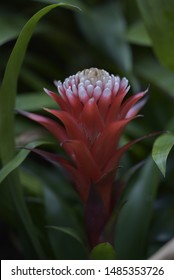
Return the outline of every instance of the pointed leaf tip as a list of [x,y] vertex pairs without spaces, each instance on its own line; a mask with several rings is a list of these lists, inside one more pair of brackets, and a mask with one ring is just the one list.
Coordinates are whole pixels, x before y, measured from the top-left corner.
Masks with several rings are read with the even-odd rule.
[[169,134],[164,134],[158,137],[154,143],[152,151],[152,157],[158,167],[165,178],[166,170],[166,164],[169,153],[172,148],[174,144],[174,134],[168,133]]

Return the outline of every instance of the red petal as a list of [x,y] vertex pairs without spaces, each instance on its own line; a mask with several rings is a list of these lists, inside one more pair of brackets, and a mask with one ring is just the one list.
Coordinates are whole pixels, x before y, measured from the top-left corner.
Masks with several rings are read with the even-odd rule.
[[[105,118],[112,100],[111,99],[111,92],[110,95],[108,91],[108,94],[105,94],[106,90],[107,89],[105,89],[100,97],[98,102],[98,106],[100,113],[104,120]],[[109,92],[109,89],[108,90]]]
[[129,122],[133,119],[131,118],[129,119],[127,119],[110,123],[103,131],[101,135],[99,136],[95,142],[93,147],[92,148],[92,153],[96,161],[100,167],[101,168],[103,168],[107,163],[107,162],[111,157],[115,151],[117,147],[120,137],[121,133],[127,124]]
[[73,94],[67,94],[67,98],[69,103],[70,103],[71,108],[71,112],[74,117],[78,119],[82,110],[83,110],[83,106],[79,99],[79,97],[78,97]]
[[81,122],[83,127],[85,130],[87,137],[89,137],[91,144],[95,141],[96,137],[100,134],[103,129],[104,125],[104,123],[100,114],[94,98],[91,98],[85,105],[81,115],[80,122]]
[[63,98],[59,95],[46,89],[44,89],[45,92],[52,98],[53,98],[60,107],[62,110],[66,111],[70,111],[69,104],[63,100]]
[[146,90],[145,92],[142,92],[130,97],[125,101],[121,107],[120,115],[120,119],[126,118],[125,117],[126,115],[131,108],[146,94]]
[[104,205],[108,212],[110,211],[110,207],[111,197],[112,184],[114,180],[115,174],[115,169],[113,173],[113,171],[109,173],[106,175],[104,174],[99,181],[99,182],[96,183],[96,189],[98,193],[99,193]]
[[119,163],[123,154],[129,147],[126,147],[128,148],[124,150],[120,149],[114,152],[112,157],[111,158],[108,162],[103,171],[104,175],[104,176],[108,176],[106,175],[109,174],[114,171],[117,171],[115,170],[119,167]]
[[61,142],[62,142],[68,139],[64,128],[56,122],[55,121],[43,116],[32,113],[27,112],[23,111],[17,111],[21,114],[27,117],[32,120],[36,121],[37,122],[43,126],[50,132],[54,135],[56,139],[57,139]]
[[78,124],[76,120],[68,113],[63,111],[53,110],[45,108],[45,110],[49,112],[61,120],[64,125],[66,129],[66,130],[69,140],[79,140],[87,143],[86,137],[80,126]]
[[73,182],[74,180],[76,190],[79,194],[83,202],[86,203],[88,199],[90,188],[90,178],[84,178],[80,171],[73,167],[73,166],[65,164],[64,167],[71,175],[72,177]]
[[153,133],[143,136],[128,143],[123,146],[116,151],[115,152],[105,168],[103,172],[106,174],[109,172],[110,172],[114,169],[118,167],[119,163],[119,162],[121,158],[124,153],[125,152],[132,146],[138,142],[147,138],[160,134],[162,132],[157,132]]
[[71,158],[75,163],[78,169],[84,177],[85,178],[89,178],[94,180],[94,181],[98,180],[101,175],[100,171],[96,163],[93,158],[91,153],[87,147],[83,142],[77,141],[72,141],[66,141],[63,146],[71,147],[69,148],[74,152],[71,154]]
[[106,118],[106,123],[109,123],[118,119],[118,117],[120,109],[121,104],[126,94],[125,90],[124,92],[123,90],[122,94],[116,95],[112,101],[112,103],[108,111]]
[[140,110],[145,104],[147,100],[146,96],[145,98],[144,98],[138,102],[130,109],[126,115],[126,118],[133,117],[133,116],[137,115]]

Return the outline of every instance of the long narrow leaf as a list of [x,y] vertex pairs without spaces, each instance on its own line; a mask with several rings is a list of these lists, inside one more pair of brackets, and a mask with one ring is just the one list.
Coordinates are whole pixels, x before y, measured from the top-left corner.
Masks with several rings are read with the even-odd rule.
[[53,9],[60,6],[64,6],[70,8],[77,8],[70,5],[66,5],[61,3],[57,4],[50,5],[44,8],[34,15],[26,24],[22,30],[14,47],[7,64],[2,84],[0,91],[0,136],[1,134],[0,141],[0,156],[2,163],[5,163],[13,157],[14,153],[14,112],[16,91],[18,78],[28,44],[33,33],[36,25],[39,20],[46,14]]
[[31,151],[31,149],[36,148],[36,147],[41,145],[51,143],[47,141],[35,141],[37,142],[33,142],[28,145],[23,149],[10,161],[0,170],[0,183],[2,183],[5,178],[13,171],[18,167],[20,166],[20,165],[26,158]]
[[143,258],[145,248],[147,232],[151,221],[153,208],[153,202],[155,198],[157,190],[159,179],[159,173],[155,165],[151,159],[149,159],[136,179],[129,187],[129,190],[125,194],[122,201],[122,207],[120,211],[116,227],[115,236],[115,249],[118,259],[139,259]]

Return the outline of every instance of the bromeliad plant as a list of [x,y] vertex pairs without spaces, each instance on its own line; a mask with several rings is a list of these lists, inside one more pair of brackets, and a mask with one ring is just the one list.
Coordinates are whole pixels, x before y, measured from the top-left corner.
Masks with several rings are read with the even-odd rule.
[[[117,259],[146,259],[172,237],[174,233],[173,215],[174,211],[173,180],[173,162],[170,158],[166,169],[167,157],[174,144],[173,130],[174,126],[173,110],[174,76],[174,39],[172,35],[174,15],[169,12],[174,9],[174,1],[153,1],[147,0],[125,1],[102,1],[102,5],[88,1],[70,1],[82,8],[82,13],[76,13],[72,16],[62,7],[79,11],[79,8],[71,5],[59,3],[43,7],[43,2],[56,2],[50,1],[28,1],[28,10],[22,1],[14,1],[10,5],[6,2],[0,4],[2,12],[0,39],[0,50],[2,58],[0,68],[4,73],[0,88],[0,228],[5,230],[5,235],[1,232],[3,238],[10,236],[0,250],[0,255],[11,257],[12,250],[10,240],[17,245],[17,250],[24,258],[85,258],[87,252],[81,228],[81,207],[83,202],[86,231],[91,247],[100,242],[111,239],[108,233],[112,232]],[[29,148],[35,148],[47,142],[29,140],[27,135],[33,135],[33,129],[23,133],[27,128],[14,113],[15,109],[38,111],[42,106],[52,108],[53,100],[46,95],[37,94],[43,84],[48,87],[46,83],[54,73],[58,61],[60,62],[57,69],[59,77],[65,74],[64,70],[81,67],[81,63],[90,61],[105,68],[109,67],[130,76],[134,88],[143,83],[151,84],[152,96],[147,108],[148,112],[144,126],[140,128],[138,124],[132,124],[131,136],[135,139],[139,130],[143,136],[148,131],[160,130],[173,132],[161,136],[155,141],[152,153],[153,158],[163,175],[167,175],[165,179],[161,179],[157,169],[149,157],[141,171],[134,175],[128,183],[124,192],[115,176],[122,156],[126,149],[138,140],[121,147],[120,138],[126,125],[137,115],[144,99],[139,94],[126,99],[128,87],[125,79],[121,80],[98,70],[84,71],[62,83],[56,83],[59,94],[45,91],[59,103],[60,110],[52,111],[58,116],[46,117],[23,113],[46,127],[57,139],[67,154],[65,157],[36,149],[35,151],[65,168],[73,180],[82,202],[77,201],[73,191],[69,190],[69,184],[63,180],[59,170],[51,169],[31,161],[23,162],[30,152]],[[30,40],[39,21],[47,14],[59,6],[60,11],[56,12],[41,25],[39,38],[35,38],[27,55],[26,51]],[[126,165],[150,153],[148,145],[142,145],[137,151],[125,159]],[[42,8],[32,16],[19,32],[23,23],[38,7]],[[119,212],[112,209],[118,205],[118,199],[122,193],[119,205],[124,205]],[[110,230],[116,213],[118,213],[115,230]],[[16,150],[14,145],[23,146],[27,143],[27,149]],[[82,244],[85,254],[77,250]],[[96,248],[107,248],[106,244],[101,244]],[[14,43],[14,47],[7,62],[6,60]],[[17,9],[22,12],[22,18],[16,13]],[[68,24],[71,20],[72,25],[70,29]],[[108,255],[104,249],[104,258]],[[16,232],[20,233],[17,240]],[[73,49],[73,55],[68,49]],[[17,137],[22,134],[25,138]],[[109,226],[105,226],[110,219]]]
[[133,144],[138,140],[135,140],[121,147],[119,146],[119,142],[122,135],[127,124],[137,117],[137,114],[143,105],[146,92],[141,92],[126,99],[125,98],[129,90],[128,80],[125,78],[121,79],[117,76],[111,75],[107,71],[94,68],[90,68],[82,71],[66,79],[63,83],[60,80],[55,82],[59,95],[46,89],[46,93],[57,102],[59,109],[55,110],[51,109],[44,109],[48,112],[55,116],[59,120],[56,121],[51,118],[27,112],[22,112],[22,114],[44,126],[58,141],[68,156],[68,160],[61,156],[36,149],[34,151],[50,160],[59,164],[65,168],[70,175],[81,200],[84,205],[84,216],[87,236],[91,248],[101,242],[105,241],[103,233],[105,226],[109,219],[121,193],[121,186],[115,179],[120,160],[124,152]]

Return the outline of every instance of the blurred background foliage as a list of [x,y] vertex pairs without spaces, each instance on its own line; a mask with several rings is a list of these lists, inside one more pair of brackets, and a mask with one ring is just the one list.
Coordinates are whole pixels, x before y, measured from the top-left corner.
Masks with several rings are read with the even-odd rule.
[[[142,111],[144,117],[135,121],[128,126],[122,139],[122,143],[156,131],[174,131],[174,0],[168,0],[121,0],[89,0],[83,1],[77,0],[61,1],[79,7],[81,11],[59,7],[46,14],[37,26],[30,41],[18,79],[17,93],[15,101],[15,109],[19,109],[42,113],[42,107],[55,107],[53,101],[43,93],[43,86],[54,91],[53,80],[63,80],[68,76],[82,69],[93,67],[102,68],[113,74],[127,77],[131,85],[130,94],[149,88],[148,100]],[[85,234],[83,228],[83,208],[67,177],[61,169],[46,162],[39,157],[24,150],[6,169],[7,175],[19,165],[17,172],[21,187],[13,177],[2,180],[7,176],[1,173],[0,204],[0,250],[1,258],[11,259],[20,258],[36,259],[40,258],[75,259],[88,258],[88,249],[85,245]],[[120,206],[114,211],[113,218],[117,222],[114,231],[114,245],[117,258],[122,259],[146,259],[174,236],[174,186],[173,182],[174,162],[174,155],[172,150],[168,160],[165,179],[151,158],[152,148],[155,138],[152,137],[137,144],[127,152],[122,161],[118,175],[126,184],[126,188],[120,200]],[[43,0],[30,0],[26,1],[18,0],[2,0],[0,4],[0,81],[2,82],[6,65],[20,31],[26,22],[37,12],[48,4],[55,4],[59,1]],[[28,143],[40,140],[35,146],[42,144],[41,148],[57,152],[64,153],[57,145],[47,145],[49,141],[55,143],[49,134],[38,125],[16,114],[14,109],[15,119],[15,142],[17,147],[16,154]],[[1,135],[8,133],[8,125],[5,130],[0,130]],[[4,104],[0,113],[1,118],[6,109]],[[20,188],[19,195],[15,190],[15,185]],[[11,76],[15,75],[15,69],[11,68]],[[6,99],[7,104],[11,97],[10,92]],[[2,151],[6,144],[1,142]],[[31,240],[33,235],[37,236],[36,240]],[[157,147],[157,154],[161,154]],[[174,145],[171,141],[170,148]],[[161,147],[165,144],[162,140]],[[22,209],[24,214],[20,216]]]

